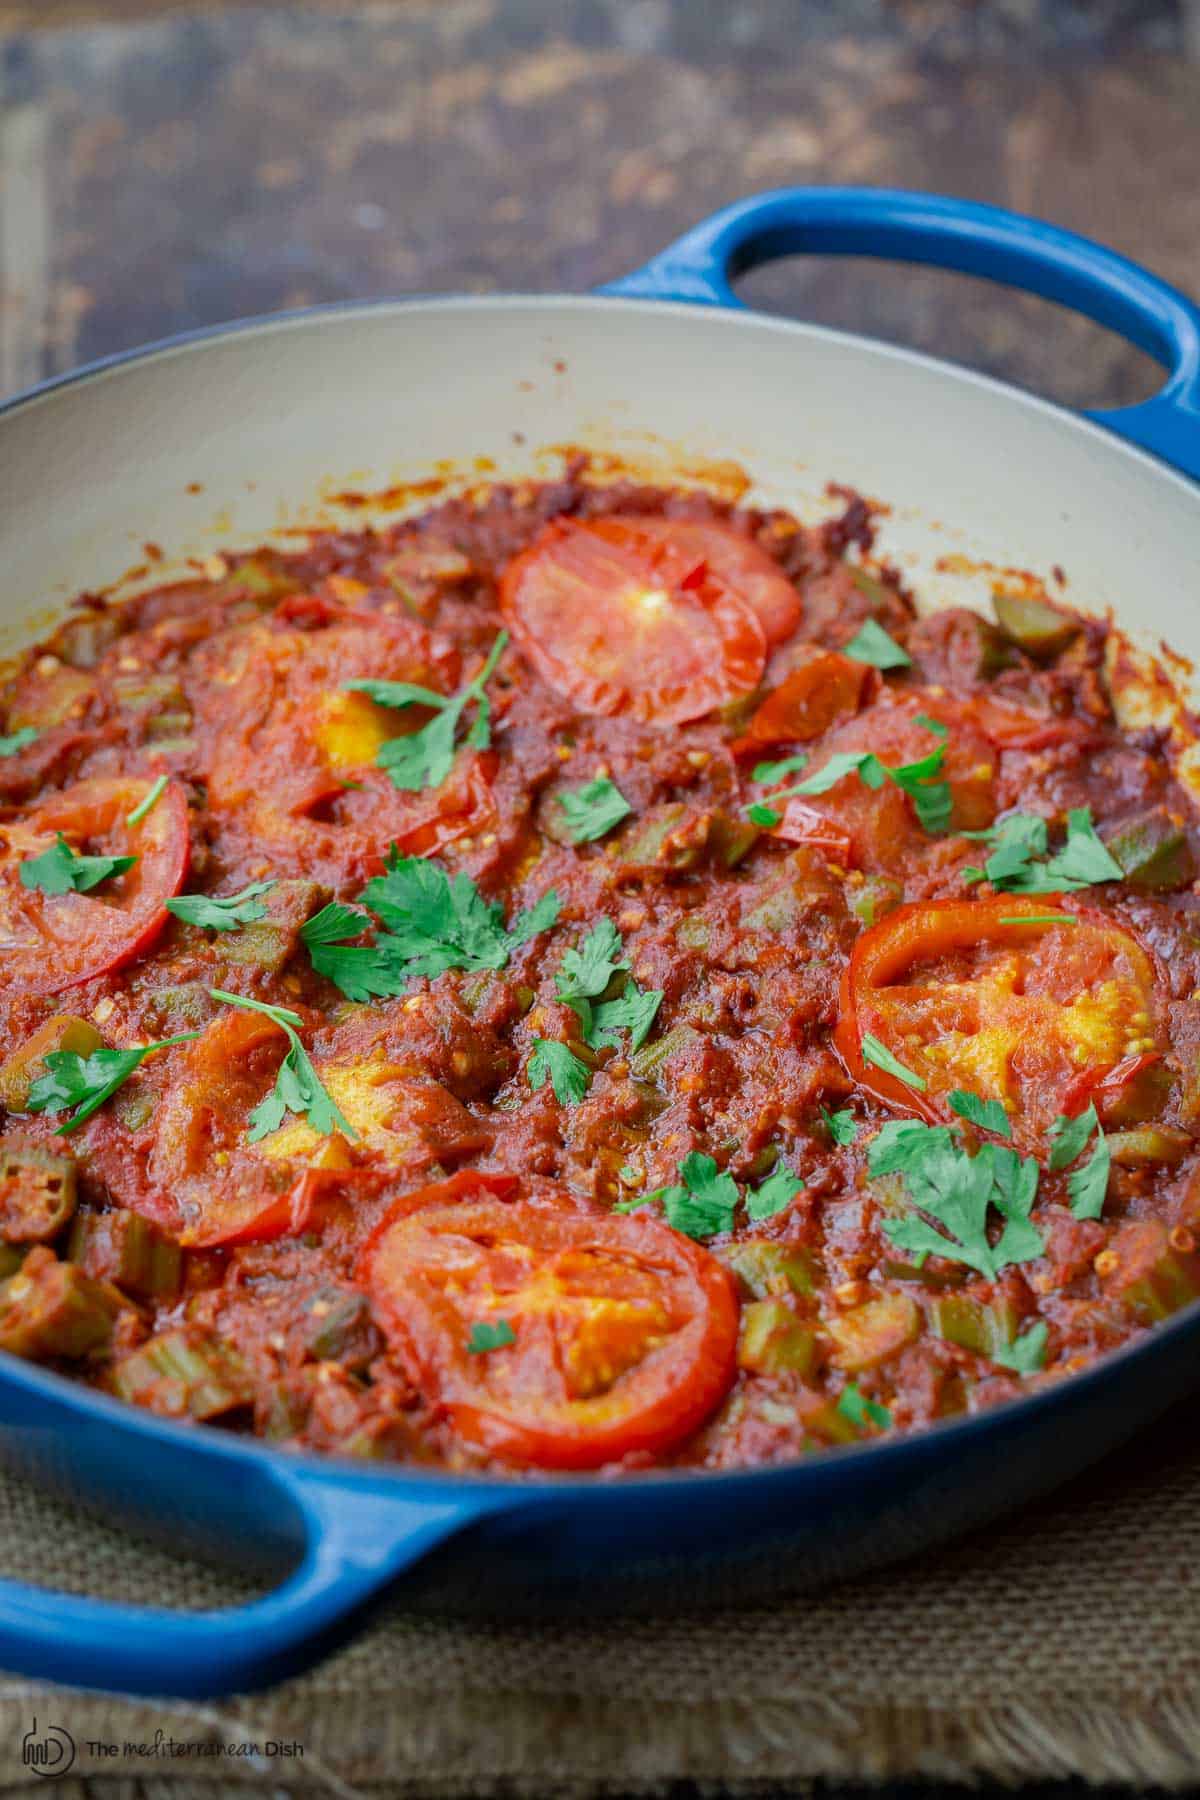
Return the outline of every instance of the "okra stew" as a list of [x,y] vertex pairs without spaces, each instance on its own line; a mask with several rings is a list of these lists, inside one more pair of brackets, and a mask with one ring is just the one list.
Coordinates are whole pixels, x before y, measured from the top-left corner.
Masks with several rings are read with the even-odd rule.
[[112,604],[85,594],[61,628],[9,670],[0,743],[0,1346],[160,1414],[341,1455],[505,1472],[755,1465],[913,1429],[1016,1398],[1135,1338],[1200,1295],[1200,940],[1195,813],[1160,730],[1122,728],[1113,709],[1116,634],[1030,578],[996,574],[993,618],[963,607],[925,615],[875,551],[872,508],[844,493],[819,527],[692,493],[596,482],[581,464],[554,482],[454,497],[388,528],[316,532],[293,548],[213,556],[189,578]]

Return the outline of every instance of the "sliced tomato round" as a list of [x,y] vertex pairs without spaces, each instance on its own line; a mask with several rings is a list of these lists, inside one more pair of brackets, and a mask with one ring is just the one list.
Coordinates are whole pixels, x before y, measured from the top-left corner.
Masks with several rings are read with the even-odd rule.
[[[164,902],[182,889],[190,860],[187,799],[182,785],[172,780],[136,824],[127,821],[150,796],[154,784],[148,779],[97,778],[81,781],[0,828],[0,941],[6,982],[17,991],[53,993],[121,968],[150,947],[168,920]],[[20,866],[54,846],[59,833],[77,854],[137,857],[133,866],[90,892],[51,894],[22,885]]]
[[[698,718],[754,689],[762,676],[768,641],[758,610],[747,596],[747,581],[732,576],[733,551],[718,560],[696,543],[695,528],[661,521],[607,517],[586,521],[554,520],[530,547],[507,566],[500,585],[501,611],[516,643],[542,679],[582,712],[667,724]],[[771,562],[757,547],[721,529],[757,571],[757,558]],[[791,588],[777,568],[775,577]]]
[[873,673],[868,666],[843,655],[814,645],[800,646],[792,668],[760,704],[747,727],[747,737],[755,744],[810,741],[857,712]]
[[769,553],[746,535],[728,526],[709,521],[695,521],[649,516],[637,522],[649,536],[703,561],[711,578],[735,594],[756,614],[769,650],[789,640],[799,626],[804,608],[796,587]]
[[1060,895],[997,897],[902,906],[860,937],[845,973],[835,1042],[854,1080],[889,1105],[932,1121],[949,1118],[948,1095],[958,1088],[1003,1103],[1018,1139],[1038,1139],[1055,1117],[1068,1108],[1082,1076],[1093,1070],[1098,1080],[1125,1056],[1141,1055],[1158,1034],[1158,974],[1152,957],[1132,935],[1105,915]]
[[460,1436],[506,1462],[552,1469],[591,1469],[635,1453],[664,1454],[701,1426],[730,1388],[735,1371],[738,1307],[728,1272],[701,1247],[649,1217],[594,1215],[562,1201],[471,1201],[413,1208],[411,1195],[381,1225],[361,1259],[360,1276],[380,1322],[415,1387],[432,1403],[444,1408]]

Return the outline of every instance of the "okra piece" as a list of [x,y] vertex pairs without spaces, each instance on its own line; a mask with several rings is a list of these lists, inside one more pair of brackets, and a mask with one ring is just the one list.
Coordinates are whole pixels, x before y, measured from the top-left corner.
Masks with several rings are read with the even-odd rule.
[[27,1108],[29,1092],[33,1082],[46,1073],[45,1057],[47,1053],[65,1051],[86,1057],[104,1044],[101,1035],[89,1021],[67,1013],[53,1015],[0,1064],[0,1104],[10,1112],[24,1112]]
[[755,1301],[743,1306],[737,1355],[739,1366],[752,1372],[769,1375],[796,1374],[803,1377],[810,1373],[816,1359],[817,1343],[815,1326],[800,1319],[783,1298],[774,1297]]
[[381,1343],[371,1318],[369,1305],[364,1295],[352,1290],[326,1288],[319,1291],[305,1307],[310,1323],[306,1335],[306,1350],[315,1361],[335,1361],[351,1372],[365,1368],[379,1352]]
[[158,1302],[174,1299],[181,1287],[182,1252],[179,1246],[139,1213],[122,1210],[104,1213],[88,1212],[76,1216],[69,1241],[68,1256],[88,1275],[108,1282],[137,1299]]
[[923,1318],[914,1300],[905,1293],[885,1292],[863,1304],[825,1319],[824,1328],[832,1343],[831,1360],[839,1369],[852,1374],[873,1367],[918,1338]]
[[732,1243],[716,1253],[755,1299],[789,1294],[810,1295],[816,1292],[823,1278],[817,1258],[807,1249],[766,1239],[745,1238]]
[[76,1210],[76,1163],[71,1155],[51,1151],[36,1143],[9,1140],[0,1145],[0,1239],[9,1244],[49,1243],[65,1226]]
[[633,870],[649,866],[678,871],[691,870],[699,864],[707,839],[708,824],[703,814],[693,812],[684,804],[671,804],[655,808],[635,819],[617,839],[615,861],[617,867]]
[[1107,1249],[1096,1259],[1095,1266],[1105,1292],[1118,1300],[1138,1321],[1153,1325],[1200,1297],[1200,1256],[1197,1251],[1195,1234],[1187,1227],[1169,1227],[1161,1220],[1128,1221],[1117,1229]]
[[236,964],[249,965],[273,972],[282,968],[296,950],[301,926],[330,898],[329,890],[312,881],[281,879],[261,898],[267,909],[267,917],[221,935],[217,947],[223,960]]
[[120,1399],[172,1417],[188,1416],[197,1421],[211,1419],[251,1403],[254,1389],[244,1362],[238,1354],[195,1325],[166,1330],[115,1362],[108,1376],[112,1390]]
[[0,1285],[0,1348],[28,1360],[78,1359],[109,1345],[114,1321],[123,1303],[120,1295],[106,1284],[92,1279],[72,1263],[58,1261],[50,1250],[40,1247],[30,1252],[19,1270]]
[[708,949],[711,938],[711,925],[701,912],[684,916],[675,928],[675,940],[684,948],[703,951]]
[[849,910],[866,927],[871,927],[897,908],[903,900],[903,885],[890,877],[872,874],[865,876],[859,883],[847,884],[846,897]]
[[1157,1166],[1177,1167],[1193,1144],[1190,1135],[1173,1127],[1148,1125],[1107,1134],[1107,1142],[1112,1161],[1119,1166],[1130,1168]]
[[1165,807],[1155,807],[1120,825],[1106,840],[1106,846],[1123,869],[1125,881],[1140,891],[1161,893],[1179,891],[1191,885],[1197,875],[1197,866],[1181,822]]
[[1036,660],[1049,660],[1061,652],[1080,632],[1082,623],[1048,602],[1030,597],[996,591],[991,598],[1000,629],[1022,650]]
[[755,845],[761,834],[760,829],[749,820],[736,818],[721,808],[713,813],[709,828],[708,847],[715,860],[726,869],[734,869]]
[[689,1025],[683,1024],[674,1027],[660,1038],[639,1048],[630,1058],[630,1070],[635,1079],[645,1081],[657,1080],[668,1060],[701,1040],[702,1034]]
[[1000,1298],[988,1303],[966,1294],[946,1294],[930,1300],[926,1310],[929,1326],[935,1335],[968,1350],[991,1357],[998,1350],[1007,1349],[1017,1334],[1021,1322],[1015,1308],[1008,1300]]

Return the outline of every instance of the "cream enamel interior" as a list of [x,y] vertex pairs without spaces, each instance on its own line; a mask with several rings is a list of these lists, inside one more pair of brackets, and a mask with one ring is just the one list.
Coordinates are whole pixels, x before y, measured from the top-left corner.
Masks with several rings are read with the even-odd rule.
[[[371,493],[447,470],[478,482],[481,459],[499,479],[553,474],[564,444],[581,445],[661,470],[735,462],[752,477],[751,495],[813,517],[828,511],[827,482],[841,482],[889,504],[880,550],[900,566],[925,605],[983,603],[987,581],[938,567],[949,556],[1067,575],[1066,598],[1091,612],[1111,611],[1137,647],[1156,654],[1160,641],[1200,663],[1200,489],[1099,428],[1007,387],[905,351],[805,325],[701,308],[601,298],[421,301],[297,315],[167,348],[30,398],[0,416],[0,646],[12,650],[80,590],[116,583],[153,541],[168,557],[153,579],[168,579],[184,558],[247,545],[314,523],[363,524],[371,513],[341,508],[328,497],[347,488]],[[1175,695],[1124,670],[1118,683],[1131,709],[1177,712]]]

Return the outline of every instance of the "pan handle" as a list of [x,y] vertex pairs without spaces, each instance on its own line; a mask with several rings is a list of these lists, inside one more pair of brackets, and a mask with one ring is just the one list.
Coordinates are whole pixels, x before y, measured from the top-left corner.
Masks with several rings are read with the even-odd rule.
[[741,307],[729,280],[764,262],[797,253],[859,255],[930,264],[1020,288],[1079,311],[1132,341],[1167,369],[1168,381],[1156,396],[1135,406],[1094,411],[1086,415],[1188,474],[1200,478],[1200,311],[1187,297],[1139,265],[1090,240],[1044,222],[992,206],[946,196],[886,189],[822,187],[782,189],[734,203],[693,228],[632,274],[600,290],[611,295]]
[[148,1696],[208,1699],[260,1689],[305,1669],[352,1634],[369,1604],[404,1570],[487,1515],[513,1508],[514,1500],[494,1492],[433,1490],[422,1495],[419,1484],[390,1481],[375,1490],[349,1486],[344,1473],[297,1470],[262,1472],[280,1491],[262,1498],[297,1517],[305,1552],[289,1578],[267,1595],[240,1606],[193,1612],[117,1604],[7,1580],[0,1581],[0,1666],[36,1679]]

